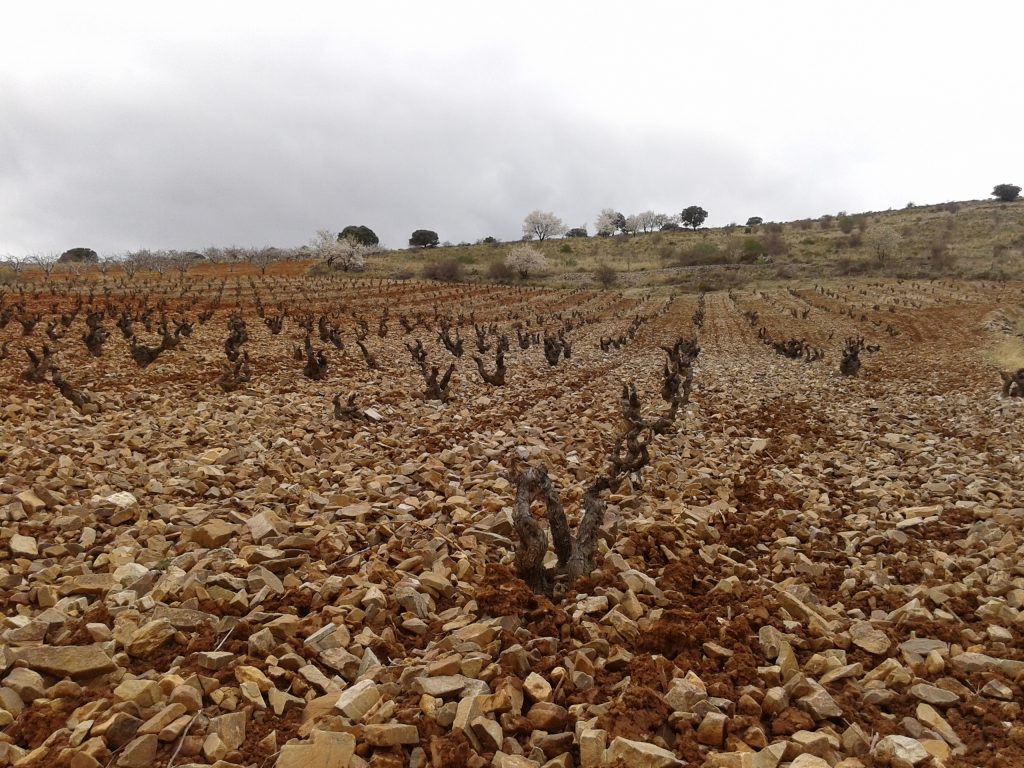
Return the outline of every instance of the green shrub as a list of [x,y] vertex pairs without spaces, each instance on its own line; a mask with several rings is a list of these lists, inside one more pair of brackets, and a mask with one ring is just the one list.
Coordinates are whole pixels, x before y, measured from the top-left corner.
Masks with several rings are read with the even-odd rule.
[[760,238],[755,236],[743,237],[740,247],[739,262],[746,264],[753,264],[764,254],[764,250],[762,242]]
[[687,250],[679,257],[678,262],[679,266],[686,266],[707,265],[728,263],[728,258],[715,243],[709,242],[702,242],[696,244]]

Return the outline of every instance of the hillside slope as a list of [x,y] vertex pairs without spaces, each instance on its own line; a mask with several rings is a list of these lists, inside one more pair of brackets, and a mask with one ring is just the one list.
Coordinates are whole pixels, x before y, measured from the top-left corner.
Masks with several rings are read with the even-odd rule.
[[[640,285],[668,284],[690,289],[727,287],[758,280],[862,274],[908,277],[955,275],[969,278],[1010,279],[1024,275],[1024,202],[970,201],[850,215],[852,229],[844,233],[838,215],[751,228],[739,226],[621,236],[562,239],[531,243],[545,254],[549,265],[543,282],[573,285],[592,281],[594,268],[605,263],[619,271],[620,283]],[[470,278],[487,279],[491,264],[502,262],[513,243],[493,243],[391,251],[370,265],[371,274],[420,273],[424,264],[441,260],[457,260]]]

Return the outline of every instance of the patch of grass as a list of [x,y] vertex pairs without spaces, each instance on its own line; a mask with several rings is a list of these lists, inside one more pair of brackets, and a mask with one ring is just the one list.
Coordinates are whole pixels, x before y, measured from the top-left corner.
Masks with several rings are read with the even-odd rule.
[[1001,370],[1015,370],[1024,367],[1024,343],[1013,339],[1007,339],[993,345],[982,352],[982,357],[988,362]]

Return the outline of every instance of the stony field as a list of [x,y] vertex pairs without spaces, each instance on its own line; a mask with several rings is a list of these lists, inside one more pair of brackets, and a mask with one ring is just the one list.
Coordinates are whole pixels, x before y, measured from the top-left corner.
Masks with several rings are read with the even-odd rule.
[[[754,768],[1024,766],[1024,398],[1004,398],[988,349],[1020,345],[1020,284],[850,281],[680,296],[277,277],[181,280],[153,276],[6,290],[0,303],[0,599],[5,617],[0,638],[0,765],[144,768],[174,766],[341,768],[348,766],[709,766]],[[541,562],[535,546],[560,508],[578,534],[581,578],[551,549]],[[839,375],[845,340],[864,337],[857,376]],[[486,384],[472,355],[493,380],[503,336],[505,383]]]

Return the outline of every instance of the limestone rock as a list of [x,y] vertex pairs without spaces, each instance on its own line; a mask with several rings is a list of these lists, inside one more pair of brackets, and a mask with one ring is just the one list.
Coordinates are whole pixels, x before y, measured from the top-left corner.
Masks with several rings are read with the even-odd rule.
[[605,763],[611,764],[618,760],[632,768],[675,768],[685,765],[675,754],[667,750],[645,742],[629,740],[621,737],[616,737],[607,748],[604,759]]
[[86,646],[43,646],[18,649],[13,652],[13,657],[23,662],[31,669],[60,678],[66,677],[77,680],[89,679],[115,670],[117,666],[112,660],[98,645]]
[[144,658],[151,655],[175,634],[175,629],[167,620],[157,619],[148,622],[137,629],[131,636],[125,646],[125,650],[131,657]]
[[871,754],[878,760],[895,768],[902,766],[918,766],[924,764],[931,757],[918,740],[906,736],[896,735],[891,735],[883,738],[874,747]]

